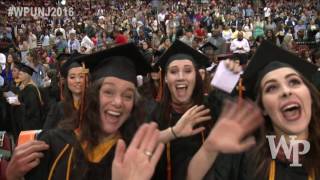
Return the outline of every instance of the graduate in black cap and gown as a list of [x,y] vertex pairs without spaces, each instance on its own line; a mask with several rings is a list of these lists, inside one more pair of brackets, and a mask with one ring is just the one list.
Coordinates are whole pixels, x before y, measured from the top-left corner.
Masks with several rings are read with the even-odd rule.
[[38,88],[31,78],[32,74],[35,72],[33,68],[25,64],[16,62],[15,65],[20,69],[18,77],[21,83],[19,87],[20,87],[18,94],[18,99],[14,102],[10,104],[16,107],[13,113],[14,117],[16,121],[20,122],[21,130],[39,129],[43,127],[42,105],[43,103],[41,94]]
[[81,98],[84,91],[85,85],[85,80],[87,72],[80,63],[74,60],[78,55],[74,55],[69,57],[69,59],[64,63],[60,69],[60,74],[64,82],[60,84],[63,90],[62,95],[62,99],[51,107],[44,124],[43,129],[47,129],[56,128],[61,121],[62,120],[66,120],[64,126],[68,125],[75,128],[79,125],[73,124],[73,117],[79,114],[78,111],[80,107]]
[[161,138],[166,144],[166,149],[156,170],[155,178],[160,179],[185,179],[187,166],[188,162],[200,146],[205,135],[204,131],[206,127],[196,127],[197,124],[211,119],[210,114],[210,110],[203,105],[204,100],[203,87],[202,81],[198,69],[200,65],[209,66],[209,62],[207,57],[198,51],[193,49],[186,44],[178,40],[176,40],[173,44],[158,61],[161,68],[162,76],[162,81],[163,86],[160,93],[162,94],[158,106],[154,111],[152,120],[156,121],[159,125]]
[[205,55],[209,57],[210,61],[210,62],[215,63],[217,63],[217,58],[216,60],[215,52],[218,48],[218,47],[214,45],[211,41],[209,41],[207,42],[200,47],[199,50],[205,54]]
[[[320,147],[320,137],[318,132],[320,127],[319,118],[320,97],[319,93],[311,82],[314,76],[317,71],[317,67],[282,49],[268,42],[263,42],[252,59],[244,73],[244,82],[246,89],[246,95],[256,101],[262,112],[265,119],[263,125],[255,135],[255,139],[250,135],[257,127],[261,118],[252,116],[258,112],[243,105],[241,109],[236,107],[233,113],[223,113],[221,117],[221,121],[217,123],[204,144],[193,158],[189,166],[188,179],[231,179],[238,180],[243,179],[256,180],[260,179],[267,180],[315,180],[320,179]],[[293,144],[296,142],[290,140],[289,136],[295,136],[296,140],[307,140],[310,144],[310,150],[306,153],[301,153],[298,158],[302,166],[293,167],[293,156],[292,151],[287,157],[283,146],[272,157],[272,151],[266,137],[268,135],[274,135],[276,146],[283,139],[288,146],[298,146],[299,153],[306,147],[300,148],[300,144]],[[221,153],[236,153],[246,151],[244,154],[224,155]],[[239,131],[236,129],[243,129]]]
[[234,61],[232,61],[228,59],[219,61],[217,57],[215,55],[215,51],[218,49],[210,40],[198,49],[205,54],[210,60],[211,65],[208,68],[202,67],[199,72],[203,74],[202,76],[204,80],[204,92],[206,97],[205,102],[206,100],[206,105],[210,108],[211,112],[211,115],[213,120],[217,120],[220,113],[223,105],[223,101],[227,98],[229,98],[238,94],[236,90],[230,94],[212,86],[211,82],[214,77],[215,73],[220,62],[221,62],[225,63],[226,67],[235,74],[240,73],[242,70],[241,66]]
[[[144,59],[135,45],[131,44],[127,44],[92,54],[79,57],[76,61],[80,62],[84,62],[91,72],[90,83],[87,89],[84,111],[82,117],[74,117],[76,121],[80,121],[78,129],[65,129],[59,128],[42,132],[37,139],[43,141],[50,146],[47,147],[41,143],[41,149],[48,149],[37,154],[41,154],[40,163],[38,157],[28,161],[25,166],[32,169],[25,177],[25,179],[90,179],[111,179],[111,168],[114,157],[115,149],[115,145],[120,138],[123,139],[122,143],[122,147],[130,142],[140,123],[138,103],[140,98],[136,88],[136,78],[137,74],[144,75],[150,71],[150,67]],[[153,143],[143,149],[142,156],[152,160],[154,154],[160,157],[161,151],[156,141],[149,139]],[[23,169],[14,170],[12,167],[19,158],[14,156],[12,161],[9,165],[7,174],[15,175],[12,172],[18,171],[21,177],[26,173]],[[146,172],[153,174],[151,170]],[[31,165],[32,161],[36,164]]]
[[3,121],[6,125],[1,126],[4,131],[5,127],[6,127],[10,128],[7,131],[11,132],[15,140],[16,139],[17,139],[19,134],[21,130],[21,126],[22,126],[20,119],[17,115],[22,113],[23,112],[17,113],[20,109],[21,112],[23,110],[18,106],[10,105],[7,98],[10,91],[15,94],[19,94],[20,89],[19,89],[21,82],[18,77],[19,75],[20,68],[19,67],[19,61],[18,63],[14,62],[12,70],[12,75],[13,79],[12,86],[7,90],[1,89],[3,90],[2,103],[4,103],[4,107],[1,109],[3,113]]
[[213,76],[212,77],[212,72],[215,71],[218,61],[217,63],[216,57],[214,53],[218,48],[213,44],[209,41],[200,47],[199,50],[203,53],[208,57],[211,64],[210,67],[201,66],[199,70],[200,72],[200,74],[204,82],[204,94],[207,96],[210,92],[212,89],[211,85],[210,84],[211,81]]

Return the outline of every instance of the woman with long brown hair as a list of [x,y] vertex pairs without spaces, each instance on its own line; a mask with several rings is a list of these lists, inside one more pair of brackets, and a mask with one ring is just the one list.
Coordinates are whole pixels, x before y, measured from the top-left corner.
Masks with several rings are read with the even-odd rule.
[[49,111],[44,124],[43,128],[46,129],[56,128],[62,120],[64,120],[62,126],[67,126],[65,125],[71,126],[75,128],[79,126],[73,121],[72,117],[79,115],[79,110],[81,102],[81,97],[85,87],[85,79],[86,73],[83,68],[81,64],[73,59],[79,55],[72,55],[62,66],[60,70],[60,74],[63,79],[63,83],[60,84],[63,90],[61,100],[52,106]]
[[[263,179],[267,180],[284,179],[302,179],[315,180],[320,178],[320,167],[319,158],[320,146],[319,121],[320,115],[319,111],[320,103],[320,98],[319,93],[315,88],[310,81],[317,70],[316,67],[281,49],[265,41],[260,47],[250,63],[244,74],[245,83],[249,97],[255,100],[262,111],[265,119],[264,124],[255,135],[255,138],[249,134],[261,123],[258,113],[252,109],[249,115],[242,113],[234,113],[233,116],[229,116],[229,121],[225,119],[221,119],[213,130],[204,144],[193,158],[189,165],[188,180],[205,178],[206,179]],[[243,129],[239,132],[229,125],[240,125],[239,129],[246,127],[245,123],[248,116],[251,116],[253,125],[247,130]],[[304,141],[310,143],[310,151],[306,153],[303,149],[308,148],[294,140]],[[274,144],[279,147],[278,151],[272,148],[268,136],[274,137]],[[250,149],[252,149],[242,154],[234,155],[221,155],[216,159],[219,153],[238,153]],[[294,157],[303,165],[294,167],[290,166],[294,163]],[[299,154],[293,154],[293,149],[298,150]],[[257,116],[252,118],[251,114],[257,114]],[[286,152],[286,145],[287,147],[290,152]]]
[[[24,145],[18,146],[8,167],[7,174],[10,179],[18,179],[24,176],[28,179],[111,179],[112,173],[112,162],[115,156],[119,157],[119,149],[125,149],[125,144],[130,143],[139,125],[142,124],[138,106],[139,100],[139,95],[136,88],[137,80],[136,78],[137,74],[145,75],[150,69],[137,47],[132,44],[127,44],[103,51],[77,58],[76,62],[84,62],[89,68],[91,72],[90,82],[86,95],[84,113],[82,117],[74,116],[74,122],[79,122],[79,128],[75,130],[67,127],[45,131],[38,135],[38,141],[29,142],[29,146],[33,145],[31,149]],[[159,158],[163,148],[158,142],[159,133],[154,134],[150,132],[145,135],[147,137],[145,145],[137,145],[134,149],[139,151],[137,157],[143,157],[148,161],[152,161],[153,167]],[[127,159],[117,158],[115,167],[120,164]],[[150,177],[153,171],[152,168],[145,172]],[[118,146],[115,150],[116,141],[120,141]],[[25,162],[23,169],[19,162]],[[154,123],[152,132],[157,128]],[[144,159],[139,166],[145,165]],[[131,52],[124,55],[123,52]],[[140,177],[144,180],[149,178]],[[138,178],[143,174],[138,174]],[[134,139],[133,144],[137,143]]]
[[185,175],[187,162],[193,155],[200,146],[203,138],[205,137],[204,131],[205,127],[196,127],[196,124],[211,119],[210,114],[210,110],[203,105],[204,101],[203,86],[201,77],[198,69],[200,65],[209,66],[209,62],[207,57],[179,40],[176,40],[173,44],[159,60],[158,63],[160,65],[162,74],[161,75],[163,87],[160,87],[160,100],[158,106],[155,108],[152,120],[155,120],[159,125],[159,129],[161,130],[160,137],[161,140],[166,143],[166,152],[164,153],[156,172],[155,177],[162,179],[184,179]]
[[13,53],[9,53],[7,56],[7,58],[5,68],[2,72],[2,74],[1,74],[4,79],[5,83],[4,85],[6,90],[11,90],[14,86],[14,81],[12,75],[12,73],[14,65],[14,61],[18,61],[15,59],[13,58],[15,58]]

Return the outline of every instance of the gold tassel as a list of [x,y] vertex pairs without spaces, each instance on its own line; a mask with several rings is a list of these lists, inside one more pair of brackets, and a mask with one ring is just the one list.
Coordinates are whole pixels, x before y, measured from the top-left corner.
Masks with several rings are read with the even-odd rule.
[[68,147],[71,145],[67,144],[65,146],[60,152],[57,158],[55,159],[53,164],[51,168],[49,173],[48,180],[51,180],[55,169],[57,164],[61,158],[62,156],[68,148]]
[[159,86],[159,88],[157,89],[159,89],[157,94],[156,101],[159,102],[160,102],[161,98],[162,100],[163,92],[163,80],[162,69],[160,66],[160,69],[158,73],[160,73]]
[[69,180],[70,179],[70,175],[71,163],[72,158],[74,149],[72,146],[71,150],[68,160],[68,164],[66,176],[66,180]]
[[167,180],[172,180],[172,171],[171,158],[171,154],[170,152],[171,146],[169,141],[166,145],[166,149],[167,161]]
[[[275,160],[272,160],[270,164],[269,175],[269,180],[275,180],[276,174],[276,164]],[[311,173],[311,175],[308,175],[308,180],[315,180],[315,173],[314,168]]]
[[81,130],[81,124],[83,120],[84,110],[85,105],[85,101],[86,89],[88,85],[88,76],[89,70],[85,68],[85,66],[84,62],[82,62],[83,72],[85,76],[85,80],[81,95],[80,107],[79,112],[79,119],[78,126]]
[[237,88],[238,89],[238,93],[239,97],[243,98],[243,91],[245,91],[245,87],[243,85],[243,79],[241,78],[240,77],[239,82]]

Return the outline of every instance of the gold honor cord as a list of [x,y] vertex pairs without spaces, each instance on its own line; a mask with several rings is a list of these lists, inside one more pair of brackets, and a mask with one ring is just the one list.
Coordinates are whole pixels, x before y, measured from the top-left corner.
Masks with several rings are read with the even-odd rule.
[[[270,165],[269,176],[269,180],[275,180],[276,170],[276,165],[275,160],[272,160]],[[312,176],[308,175],[308,180],[315,180],[315,174],[314,169],[311,174],[311,175]]]
[[58,156],[55,160],[50,170],[49,177],[48,175],[48,180],[51,180],[55,169],[57,164],[61,158],[62,156],[68,148],[68,147],[71,145],[67,144],[65,146],[60,152]]
[[[172,171],[171,156],[171,145],[169,141],[166,145],[166,149],[167,163],[167,180],[172,180]],[[202,144],[203,144],[205,140],[205,136],[203,131],[201,132],[201,136]]]
[[72,146],[71,151],[68,159],[68,163],[66,176],[66,180],[69,180],[70,178],[71,163],[72,158],[74,149]]
[[169,141],[166,146],[167,163],[167,180],[172,180],[172,173],[171,156],[170,149],[171,149],[170,147],[171,145]]

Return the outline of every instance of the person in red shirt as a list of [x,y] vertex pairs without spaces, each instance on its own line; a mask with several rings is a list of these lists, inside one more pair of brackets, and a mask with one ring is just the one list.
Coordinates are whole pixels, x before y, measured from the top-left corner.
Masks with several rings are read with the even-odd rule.
[[117,30],[117,32],[116,30],[114,35],[115,39],[115,44],[120,45],[120,44],[124,44],[128,43],[128,38],[123,34],[121,30]]

